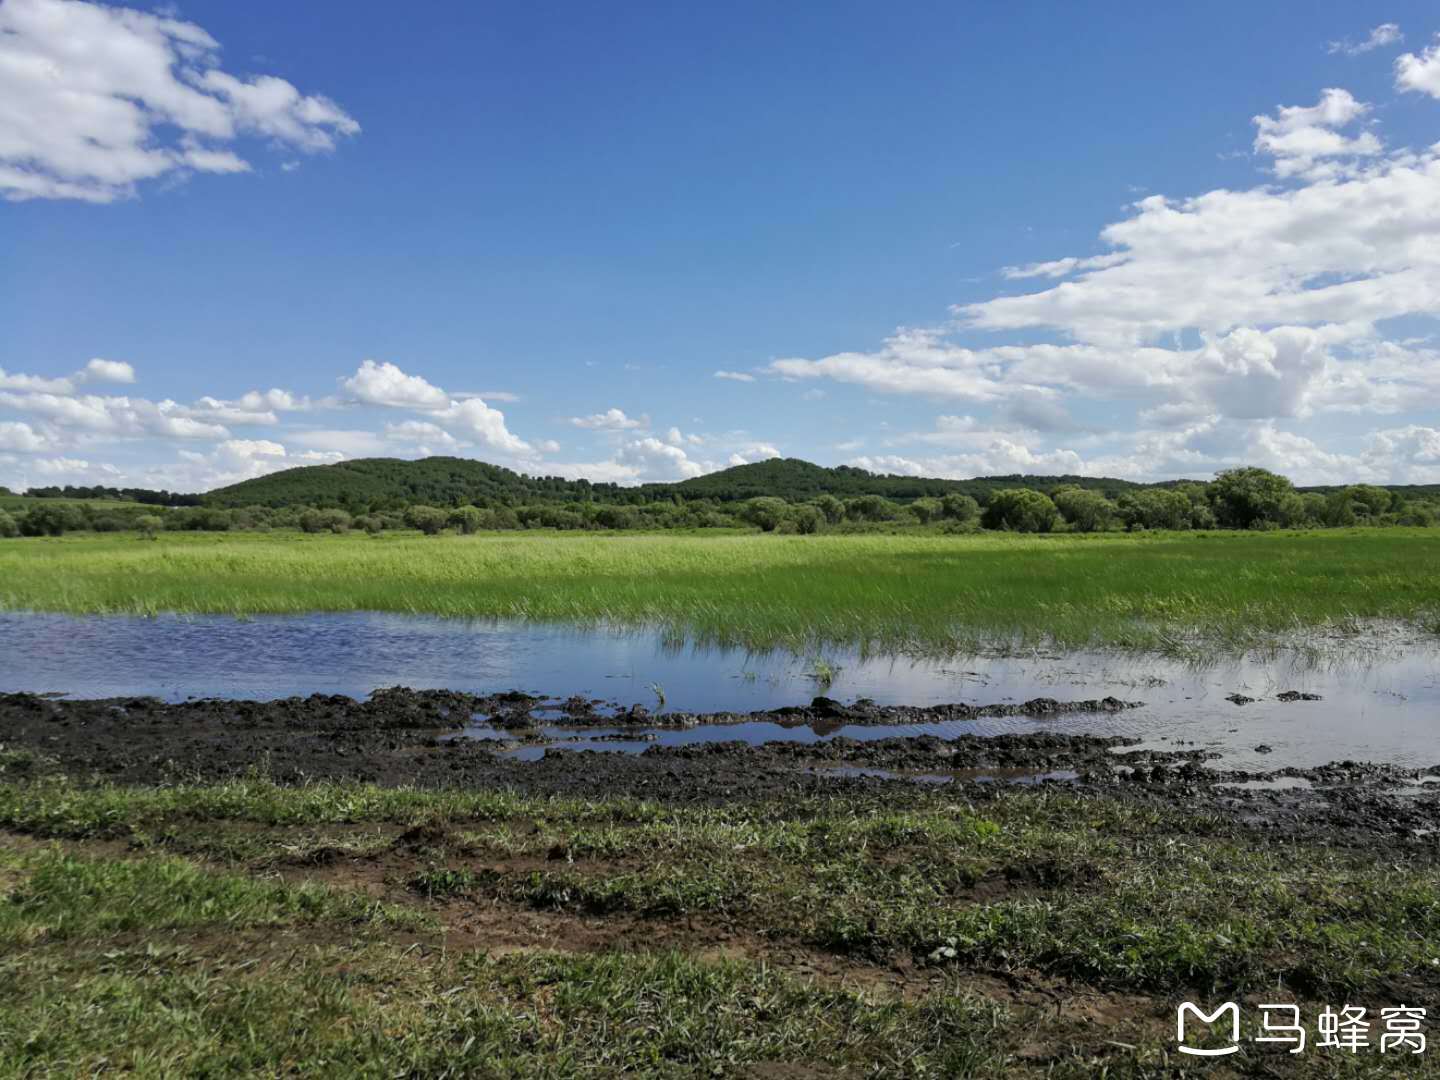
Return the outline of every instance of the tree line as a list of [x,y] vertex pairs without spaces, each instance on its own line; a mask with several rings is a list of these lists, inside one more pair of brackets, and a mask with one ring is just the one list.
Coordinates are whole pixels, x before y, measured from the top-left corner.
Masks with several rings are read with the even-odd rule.
[[1340,527],[1362,525],[1435,526],[1440,520],[1440,496],[1424,491],[1416,494],[1363,484],[1318,491],[1297,491],[1287,478],[1254,466],[1221,471],[1213,481],[1150,487],[1135,485],[1116,494],[1063,482],[1043,491],[1035,487],[1001,487],[976,496],[956,491],[901,501],[872,493],[843,498],[829,492],[798,501],[766,494],[738,501],[683,497],[673,490],[668,499],[633,504],[570,500],[538,501],[517,505],[484,501],[445,506],[417,502],[401,507],[374,506],[356,512],[337,506],[251,506],[105,507],[43,499],[16,513],[0,510],[0,536],[58,536],[71,531],[136,531],[152,537],[162,531],[210,531],[295,529],[311,533],[418,531],[427,534],[536,529],[568,531],[745,528],[778,533],[863,532],[926,526],[942,532],[969,532],[981,529],[1027,533]]

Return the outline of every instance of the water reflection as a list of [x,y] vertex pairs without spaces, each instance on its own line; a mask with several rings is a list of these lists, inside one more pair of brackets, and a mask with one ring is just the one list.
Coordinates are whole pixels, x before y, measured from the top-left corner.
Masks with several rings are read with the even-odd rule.
[[[173,700],[194,696],[269,698],[318,692],[362,696],[386,684],[492,692],[511,688],[561,698],[573,695],[658,708],[658,686],[669,710],[753,712],[806,702],[818,691],[811,663],[788,655],[685,648],[654,634],[362,613],[269,617],[88,617],[0,612],[0,690],[56,691],[84,697],[150,694]],[[1100,653],[915,660],[829,652],[825,659],[838,670],[825,693],[844,701],[866,696],[881,704],[1000,703],[1045,696],[1066,699],[1113,696],[1147,703],[1142,709],[1117,714],[991,718],[953,725],[806,728],[768,722],[683,729],[673,739],[814,740],[842,735],[865,739],[898,735],[1056,731],[1136,736],[1157,749],[1198,748],[1220,751],[1226,767],[1261,771],[1348,759],[1426,768],[1440,764],[1440,675],[1434,644],[1375,637],[1350,649],[1330,648],[1320,664],[1313,649],[1303,648],[1209,665],[1149,657]],[[653,742],[617,727],[612,749],[642,749]],[[1284,690],[1319,696],[1321,700],[1278,701]]]

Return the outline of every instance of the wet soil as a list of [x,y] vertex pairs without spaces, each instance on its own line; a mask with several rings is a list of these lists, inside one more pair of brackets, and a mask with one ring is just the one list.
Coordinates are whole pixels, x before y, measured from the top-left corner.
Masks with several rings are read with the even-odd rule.
[[[882,788],[897,801],[944,783],[948,792],[983,802],[1015,777],[1221,816],[1235,824],[1333,843],[1393,842],[1440,850],[1440,783],[1420,782],[1432,770],[1346,762],[1266,773],[1224,770],[1209,751],[1140,749],[1135,739],[1052,733],[899,737],[862,740],[841,736],[815,743],[719,741],[670,746],[657,743],[637,755],[548,745],[539,760],[519,760],[500,752],[536,735],[539,724],[634,729],[637,740],[658,727],[760,722],[809,725],[819,732],[853,724],[908,725],[1000,715],[1050,716],[1123,711],[1137,704],[1113,699],[909,707],[816,698],[810,705],[758,712],[652,716],[639,706],[625,708],[585,699],[559,701],[513,692],[484,696],[447,691],[390,688],[363,700],[323,695],[267,701],[195,700],[170,704],[154,698],[75,700],[21,693],[0,695],[0,741],[8,751],[30,751],[38,769],[60,772],[81,782],[162,783],[216,781],[257,771],[280,783],[345,780],[430,787],[487,788],[589,797],[632,796],[688,805]],[[506,737],[474,740],[459,734],[480,720]]]

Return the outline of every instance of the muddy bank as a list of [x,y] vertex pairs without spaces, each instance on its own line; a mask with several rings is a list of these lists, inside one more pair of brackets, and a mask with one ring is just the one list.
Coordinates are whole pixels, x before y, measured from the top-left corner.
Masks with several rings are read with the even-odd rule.
[[[154,698],[74,700],[27,694],[0,695],[0,742],[38,755],[44,765],[81,779],[143,784],[216,779],[258,771],[278,781],[345,780],[424,786],[503,786],[525,791],[647,795],[690,801],[824,786],[824,779],[806,775],[798,759],[779,754],[740,755],[721,743],[702,752],[634,755],[548,750],[541,761],[520,761],[499,752],[526,740],[538,740],[537,725],[542,722],[653,730],[657,721],[638,705],[624,710],[586,699],[559,701],[510,692],[488,696],[391,688],[363,700],[323,695],[267,701],[197,700],[170,704]],[[1114,700],[1068,702],[1043,699],[1021,705],[950,705],[927,708],[879,707],[865,701],[849,706],[819,697],[808,707],[744,714],[673,714],[662,718],[666,727],[761,721],[785,725],[840,723],[896,724],[1030,711],[1039,715],[1123,710],[1128,705]],[[1068,752],[1091,759],[1106,752],[1111,740],[1018,735],[974,742],[1013,764],[1043,764]],[[871,752],[877,760],[898,764],[923,760],[932,753],[929,743],[896,738]],[[460,734],[479,722],[507,735],[502,739],[471,739]]]
[[[842,736],[814,742],[711,741],[679,746],[654,743],[641,753],[617,753],[541,741],[541,724],[603,725],[620,733],[602,738],[641,739],[667,727],[765,722],[784,725],[911,724],[994,715],[1059,715],[1125,711],[1134,704],[1113,699],[908,707],[817,698],[807,706],[748,713],[650,715],[638,706],[624,709],[585,699],[554,700],[513,692],[487,696],[391,688],[364,700],[322,695],[266,701],[197,700],[171,704],[152,698],[70,700],[27,694],[0,695],[0,745],[18,760],[5,774],[58,772],[82,783],[158,784],[215,781],[255,773],[285,784],[337,780],[424,787],[498,788],[527,793],[651,798],[683,805],[816,794],[881,791],[893,802],[936,797],[988,800],[1011,782],[1052,785],[1074,792],[1102,792],[1178,809],[1213,813],[1239,826],[1363,843],[1378,837],[1421,846],[1440,845],[1440,782],[1426,783],[1429,772],[1351,762],[1265,773],[1225,770],[1203,749],[1142,749],[1134,739],[1053,733],[891,737],[865,740]],[[463,733],[482,723],[500,738],[470,738]],[[539,760],[523,760],[506,752],[528,743]]]

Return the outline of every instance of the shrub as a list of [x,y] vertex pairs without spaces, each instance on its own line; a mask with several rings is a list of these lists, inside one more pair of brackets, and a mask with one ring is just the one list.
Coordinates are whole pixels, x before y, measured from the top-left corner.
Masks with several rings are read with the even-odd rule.
[[943,505],[940,499],[929,497],[916,498],[910,503],[908,509],[921,524],[926,524],[939,519],[943,516]]
[[13,517],[7,512],[0,508],[0,538],[11,538],[19,535],[19,527]]
[[890,521],[894,515],[894,507],[889,501],[878,495],[865,495],[845,501],[845,512],[847,519],[854,521]]
[[[1180,530],[1189,529],[1198,511],[1185,494],[1174,490],[1154,488],[1122,493],[1115,508],[1122,522],[1128,530],[1153,529]],[[1208,524],[1213,526],[1214,522],[1206,506]]]
[[791,513],[791,519],[797,532],[803,534],[813,534],[818,532],[826,518],[819,508],[813,505],[807,504],[794,507]]
[[987,504],[982,520],[986,528],[1007,530],[1019,532],[1051,532],[1060,520],[1060,514],[1053,501],[1041,492],[1028,489],[1004,489],[994,493]]
[[638,515],[632,507],[625,506],[605,505],[596,508],[594,512],[594,519],[597,525],[606,529],[626,530],[635,528],[638,523]]
[[471,535],[483,528],[486,522],[486,515],[483,511],[473,506],[464,506],[452,510],[447,518],[450,526],[458,528],[462,534]]
[[768,496],[749,500],[740,507],[739,516],[742,520],[767,532],[774,531],[789,515],[791,506],[782,499]]
[[352,518],[346,511],[337,509],[307,509],[300,515],[299,525],[302,530],[308,533],[330,532],[339,534],[348,530],[352,525]]
[[975,522],[980,518],[980,507],[977,501],[970,496],[959,493],[952,493],[945,496],[940,500],[944,517],[948,520],[964,523]]
[[83,515],[72,507],[61,505],[37,506],[30,509],[18,522],[20,532],[26,536],[62,536],[65,532],[83,528],[85,524]]
[[1240,467],[1220,472],[1209,488],[1209,496],[1217,521],[1223,526],[1242,529],[1255,528],[1267,523],[1273,526],[1282,522],[1282,503],[1287,495],[1293,494],[1293,487],[1287,478],[1258,467]]
[[444,529],[448,520],[448,514],[443,510],[432,507],[418,505],[407,508],[404,515],[405,523],[410,527],[418,530],[427,535],[436,535]]
[[151,540],[158,540],[158,534],[165,524],[159,516],[148,514],[138,516],[135,522],[136,527],[143,538]]
[[845,516],[845,505],[836,496],[826,494],[813,499],[810,505],[818,509],[828,524],[838,524]]
[[1063,518],[1077,532],[1093,532],[1108,529],[1114,521],[1116,509],[1114,504],[1100,492],[1071,486],[1058,489],[1051,498]]

